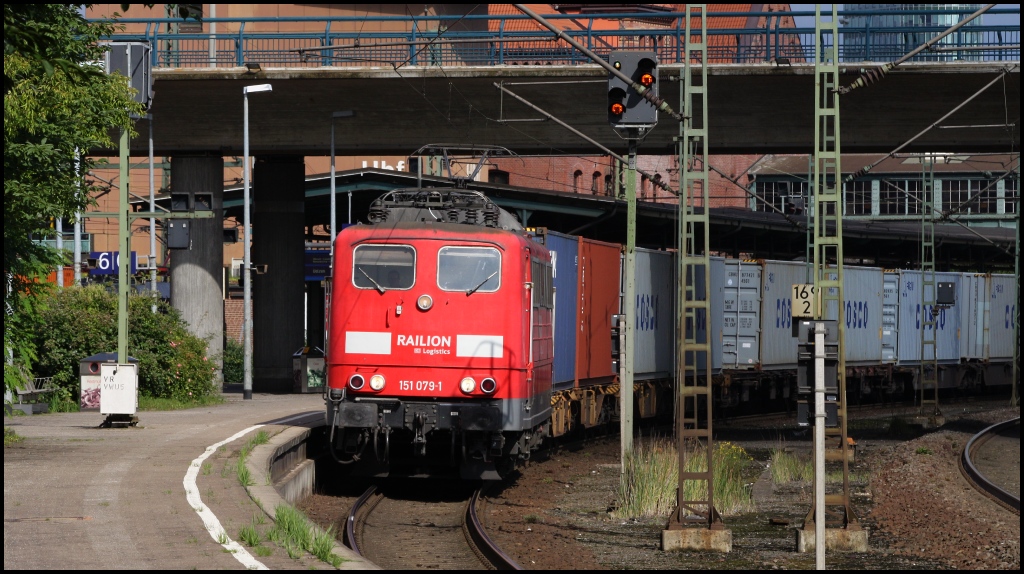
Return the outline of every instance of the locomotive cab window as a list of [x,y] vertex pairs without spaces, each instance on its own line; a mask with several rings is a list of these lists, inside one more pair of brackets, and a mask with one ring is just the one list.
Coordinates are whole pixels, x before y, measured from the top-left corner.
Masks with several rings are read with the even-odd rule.
[[501,256],[498,250],[491,247],[461,247],[447,246],[439,249],[437,284],[444,291],[461,291],[470,294],[477,292],[493,292],[499,290],[500,282]]
[[359,289],[374,289],[382,292],[386,290],[404,290],[412,288],[415,283],[415,251],[413,247],[402,245],[387,245],[365,244],[356,247],[353,254],[353,284]]

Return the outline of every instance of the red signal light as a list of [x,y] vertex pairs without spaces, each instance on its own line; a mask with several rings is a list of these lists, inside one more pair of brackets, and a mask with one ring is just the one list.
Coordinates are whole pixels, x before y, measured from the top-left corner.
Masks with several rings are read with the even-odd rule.
[[640,83],[645,87],[649,88],[655,83],[655,79],[653,75],[649,73],[644,73],[640,78]]
[[617,116],[623,114],[625,110],[625,106],[621,103],[617,102],[610,105],[610,113]]

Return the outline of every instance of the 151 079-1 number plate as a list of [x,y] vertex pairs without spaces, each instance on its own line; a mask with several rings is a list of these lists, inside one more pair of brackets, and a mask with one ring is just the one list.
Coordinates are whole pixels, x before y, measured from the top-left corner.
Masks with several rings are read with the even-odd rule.
[[415,380],[399,380],[399,390],[403,391],[438,392],[442,392],[443,388],[443,381]]

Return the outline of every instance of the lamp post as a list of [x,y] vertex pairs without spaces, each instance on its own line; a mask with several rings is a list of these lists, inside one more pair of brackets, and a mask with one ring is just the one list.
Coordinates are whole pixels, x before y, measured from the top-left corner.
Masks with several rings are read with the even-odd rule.
[[250,222],[250,169],[249,146],[248,97],[249,93],[268,92],[273,89],[270,84],[259,84],[243,87],[244,111],[244,155],[243,178],[244,182],[243,233],[244,250],[243,273],[243,339],[244,355],[243,400],[252,400],[252,388],[253,340],[251,302],[251,245]]
[[[336,203],[335,162],[335,119],[346,117],[353,117],[355,113],[351,110],[346,110],[332,112],[331,119],[331,138],[330,193],[330,209],[331,245],[330,251],[332,264],[333,266],[334,244],[336,237]],[[351,191],[349,194],[349,223],[351,223]]]

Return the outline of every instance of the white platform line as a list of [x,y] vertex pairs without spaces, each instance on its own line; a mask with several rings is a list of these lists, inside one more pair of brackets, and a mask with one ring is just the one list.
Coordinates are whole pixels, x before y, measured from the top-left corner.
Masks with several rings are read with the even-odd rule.
[[[264,426],[264,423],[246,428],[226,439],[209,446],[205,449],[204,453],[192,461],[183,480],[183,485],[189,505],[196,511],[213,540],[223,547],[247,569],[254,569],[267,570],[266,566],[251,555],[243,546],[232,539],[227,533],[214,513],[203,503],[197,486],[196,479],[204,461],[217,451],[220,447]],[[299,418],[308,417],[310,413],[305,413],[276,421],[272,424],[282,424]],[[220,540],[227,540],[223,544]]]

